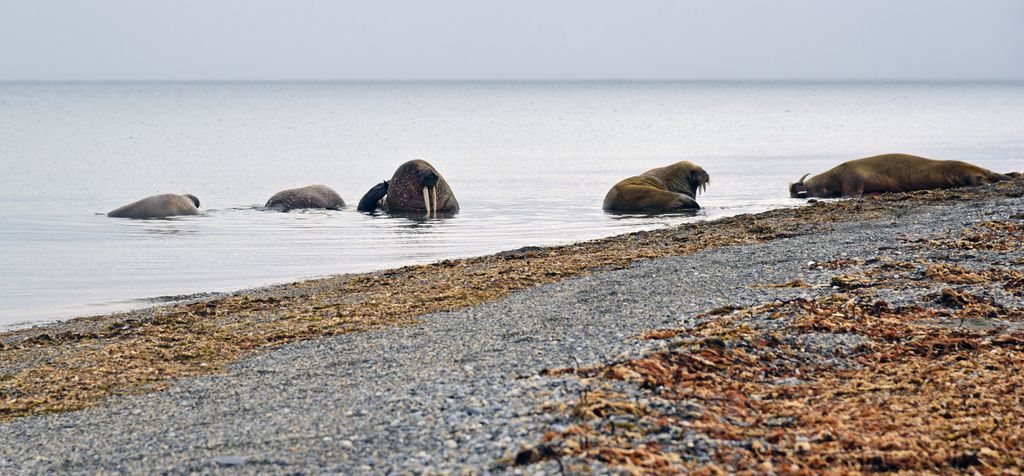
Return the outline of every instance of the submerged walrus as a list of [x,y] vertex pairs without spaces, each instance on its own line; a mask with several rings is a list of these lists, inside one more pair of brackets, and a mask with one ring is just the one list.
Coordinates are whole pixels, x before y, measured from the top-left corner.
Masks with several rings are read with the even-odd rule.
[[825,172],[805,180],[809,174],[804,175],[798,182],[790,185],[790,193],[792,198],[820,197],[824,198],[847,197],[859,197],[865,194],[951,188],[966,186],[976,186],[1006,180],[1010,177],[965,162],[949,160],[935,160],[904,154],[884,154],[845,162]]
[[181,195],[171,194],[161,194],[144,198],[111,211],[107,215],[108,217],[141,219],[158,218],[181,215],[197,215],[200,202],[194,195],[188,194]]
[[285,190],[274,194],[266,203],[265,208],[281,211],[288,211],[294,209],[306,209],[310,208],[323,209],[341,209],[346,205],[340,195],[328,186],[320,184]]
[[699,166],[687,161],[681,161],[674,164],[650,170],[639,175],[622,180],[612,187],[606,195],[602,208],[607,211],[642,213],[664,213],[700,209],[699,204],[695,201],[696,193],[705,190],[709,181],[709,175]]
[[448,183],[432,165],[422,160],[410,160],[399,167],[394,173],[391,179],[374,186],[362,197],[357,207],[359,212],[372,212],[380,208],[389,213],[425,213],[430,215],[455,213],[459,211],[459,205]]

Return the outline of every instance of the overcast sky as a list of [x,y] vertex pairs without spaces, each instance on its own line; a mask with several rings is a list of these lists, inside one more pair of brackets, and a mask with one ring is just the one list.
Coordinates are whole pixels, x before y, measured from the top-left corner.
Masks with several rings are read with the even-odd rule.
[[1024,79],[1024,0],[519,0],[503,2],[480,0],[412,0],[408,1],[250,0],[0,0],[0,80],[471,79]]

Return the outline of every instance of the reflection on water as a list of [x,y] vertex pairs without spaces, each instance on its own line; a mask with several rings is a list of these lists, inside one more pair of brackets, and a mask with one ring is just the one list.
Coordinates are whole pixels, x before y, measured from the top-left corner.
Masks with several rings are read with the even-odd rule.
[[166,235],[177,235],[194,234],[198,232],[193,223],[189,222],[184,222],[170,218],[155,220],[131,220],[143,223],[140,225],[129,225],[133,228],[149,235],[160,237]]
[[437,228],[446,223],[453,221],[457,215],[436,216],[430,217],[422,215],[404,214],[391,214],[374,217],[377,220],[386,220],[400,232],[410,231],[415,232],[428,232],[432,229]]
[[691,210],[660,214],[611,211],[604,211],[611,219],[618,220],[658,220],[656,219],[670,220],[676,218],[687,218],[696,217],[704,215],[701,210]]
[[[884,152],[910,152],[935,158],[965,159],[995,170],[1021,170],[1024,150],[1024,88],[1021,83],[976,84],[766,83],[232,83],[0,84],[0,96],[24,98],[0,107],[0,326],[136,307],[154,296],[178,297],[340,273],[359,272],[540,245],[552,245],[804,204],[788,197],[788,185],[805,173],[825,170],[844,160]],[[461,211],[454,217],[371,215],[356,212],[353,204],[342,210],[295,210],[285,213],[263,209],[266,199],[281,190],[317,182],[333,187],[351,204],[407,159],[426,158],[442,172],[460,201]],[[713,178],[696,212],[665,215],[613,214],[600,210],[604,195],[618,180],[682,159],[698,162]],[[183,191],[195,194],[202,202],[201,215],[157,220],[111,219],[102,212],[145,196]]]

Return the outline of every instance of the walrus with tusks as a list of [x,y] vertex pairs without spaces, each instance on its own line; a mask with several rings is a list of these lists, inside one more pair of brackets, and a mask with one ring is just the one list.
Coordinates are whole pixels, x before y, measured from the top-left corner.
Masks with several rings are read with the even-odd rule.
[[381,209],[388,213],[437,215],[438,214],[452,214],[459,211],[459,205],[448,183],[432,165],[423,160],[416,159],[407,162],[398,167],[390,179],[374,186],[361,198],[357,207],[359,212],[372,212]]
[[339,194],[328,186],[318,184],[281,191],[275,194],[266,202],[265,208],[284,212],[295,209],[340,209],[344,207],[345,203]]
[[699,166],[688,161],[681,161],[667,166],[653,169],[636,176],[627,178],[614,185],[605,196],[602,208],[607,211],[635,213],[668,213],[701,208],[695,199],[697,193],[706,190],[710,175]]
[[1011,179],[1007,176],[962,161],[946,160],[934,160],[906,154],[885,154],[876,156],[848,161],[807,180],[807,173],[797,182],[790,185],[790,195],[794,198],[818,197],[823,198],[850,197],[860,197],[866,194],[952,188],[967,186],[976,186]]
[[107,217],[142,219],[162,218],[181,215],[197,215],[200,202],[196,196],[189,194],[180,195],[172,194],[161,194],[144,198],[135,202],[125,205],[107,213]]

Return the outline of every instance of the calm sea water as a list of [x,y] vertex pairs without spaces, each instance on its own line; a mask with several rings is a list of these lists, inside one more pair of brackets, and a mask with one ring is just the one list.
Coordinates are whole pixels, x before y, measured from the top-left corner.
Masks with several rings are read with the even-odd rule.
[[[801,204],[787,197],[787,183],[849,159],[888,152],[907,152],[934,158],[967,160],[998,171],[1024,170],[1024,83],[987,83],[429,82],[292,83],[0,83],[0,327],[146,306],[157,297],[232,290],[311,277],[361,271],[489,253],[528,245],[549,245]],[[699,162],[713,177],[696,216],[612,216],[600,210],[605,191],[619,179],[681,159]],[[353,209],[361,194],[411,157],[429,160],[447,177],[463,209],[455,218],[428,220],[364,216]],[[202,199],[202,216],[140,221],[106,218],[102,213],[150,194],[188,192]],[[278,190],[315,183],[330,184],[351,204],[347,210],[276,213],[254,209]]]

